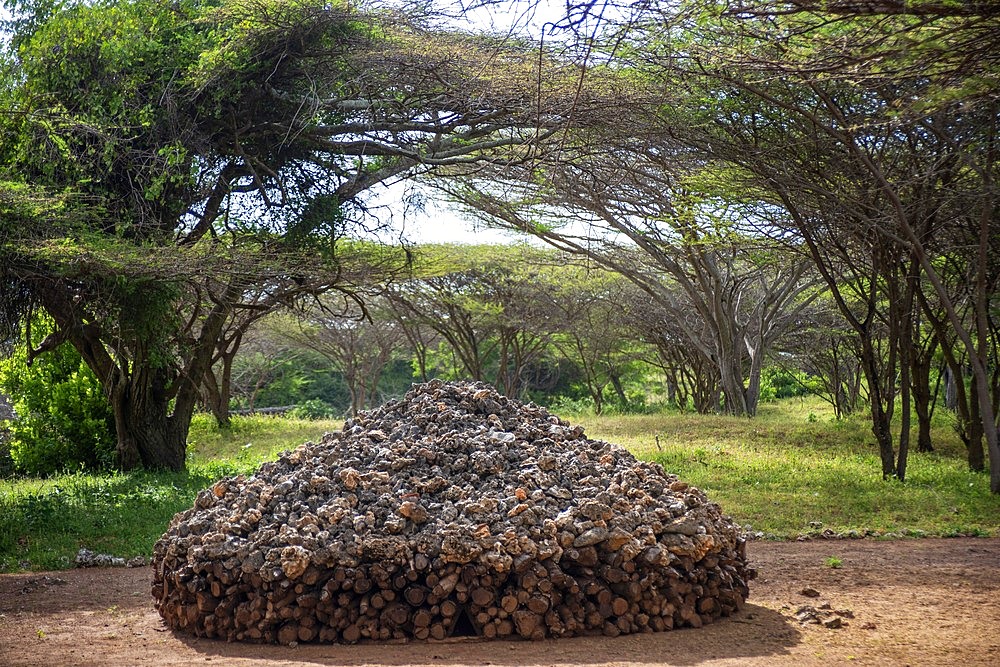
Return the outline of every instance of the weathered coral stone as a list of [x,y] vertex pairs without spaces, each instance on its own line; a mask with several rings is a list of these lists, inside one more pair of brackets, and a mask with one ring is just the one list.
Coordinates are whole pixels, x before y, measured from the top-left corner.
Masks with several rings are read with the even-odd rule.
[[569,425],[540,407],[509,400],[483,384],[432,382],[414,387],[403,399],[348,421],[342,431],[286,453],[251,476],[225,479],[199,494],[192,509],[177,515],[155,547],[153,595],[157,609],[169,627],[200,636],[252,642],[354,642],[366,639],[439,639],[456,634],[536,638],[665,630],[682,625],[699,626],[740,609],[747,595],[749,578],[743,533],[697,490],[650,463],[640,462],[619,446],[585,438],[582,427]]

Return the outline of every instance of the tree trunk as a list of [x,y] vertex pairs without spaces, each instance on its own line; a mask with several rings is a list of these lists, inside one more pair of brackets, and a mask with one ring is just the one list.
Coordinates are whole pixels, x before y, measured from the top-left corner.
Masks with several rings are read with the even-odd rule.
[[912,363],[911,384],[914,409],[917,415],[918,431],[917,452],[934,452],[931,435],[931,424],[933,397],[934,393],[931,389],[930,375],[931,365],[931,354],[922,355],[915,355]]
[[725,412],[730,415],[743,416],[748,414],[745,390],[742,373],[737,364],[733,364],[730,360],[724,360],[719,365],[722,389],[725,401]]
[[974,381],[969,388],[969,404],[968,408],[969,422],[963,425],[965,435],[959,433],[967,447],[967,461],[970,471],[982,472],[986,470],[986,463],[984,443],[983,422],[980,413],[979,388]]
[[[180,403],[183,415],[170,415],[171,399],[167,387],[166,373],[161,369],[155,369],[141,353],[134,353],[129,366],[124,370],[117,363],[102,340],[100,328],[83,321],[77,311],[61,292],[44,292],[46,310],[53,318],[62,332],[102,383],[102,387],[113,411],[117,438],[116,458],[119,469],[130,470],[141,466],[156,469],[183,470],[185,465],[186,441],[199,384],[188,383],[189,394]],[[135,349],[145,349],[139,344]]]
[[884,397],[876,352],[869,337],[862,335],[862,361],[865,374],[869,387],[869,396],[872,424],[872,432],[875,437],[881,462],[883,480],[896,475],[895,462],[895,455],[891,425],[891,402],[890,397]]
[[628,399],[620,379],[616,373],[609,371],[610,380],[614,390],[624,410],[628,407]]
[[929,408],[931,396],[929,390],[925,392],[925,387],[913,387],[914,408],[917,414],[918,430],[917,451],[923,453],[928,453],[934,451],[931,434],[931,412]]
[[231,414],[229,409],[231,393],[231,374],[232,356],[224,355],[220,359],[223,365],[221,380],[217,379],[214,369],[206,373],[203,385],[203,394],[205,406],[211,412],[219,428],[228,428],[231,424]]
[[[221,380],[218,384],[219,388],[217,399],[212,407],[212,413],[216,420],[219,427],[224,428],[228,427],[231,422],[230,404],[231,400],[232,384],[232,372],[233,362],[236,352],[236,346],[233,349],[222,356],[223,367]],[[211,376],[213,375],[211,371],[205,375]]]
[[955,374],[951,369],[950,364],[944,367],[945,381],[945,406],[953,412],[958,412],[958,389]]
[[[934,355],[939,346],[937,333],[932,329],[929,337],[925,338],[921,335],[919,304],[912,298],[907,302],[910,308],[912,323],[908,336],[910,343],[909,363],[910,377],[909,387],[913,402],[913,406],[917,415],[918,429],[917,452],[930,452],[934,450],[931,441],[931,418],[933,414],[933,405],[937,391],[936,387],[932,391],[931,382],[931,373]],[[914,260],[911,264],[911,272],[914,276],[911,289],[915,298],[920,286],[915,274],[919,271],[919,264]]]
[[970,471],[981,471],[985,469],[985,458],[983,444],[982,423],[979,417],[979,408],[976,383],[966,386],[963,374],[963,364],[955,349],[956,345],[954,338],[949,336],[945,324],[945,319],[939,316],[932,310],[929,302],[918,292],[924,312],[934,328],[946,365],[944,369],[945,381],[946,407],[956,413],[957,421],[955,428],[967,451],[967,461]]
[[589,383],[590,392],[594,405],[595,414],[599,416],[603,413],[603,388]]
[[184,470],[187,439],[191,415],[169,415],[169,402],[163,395],[162,379],[156,376],[147,382],[144,372],[137,378],[124,379],[112,386],[110,400],[114,415],[118,442],[117,449],[118,465],[123,471],[139,467],[177,471]]
[[895,463],[895,455],[890,420],[878,399],[872,398],[871,402],[872,416],[872,430],[879,452],[881,463],[883,479],[888,479],[896,474]]
[[890,316],[894,310],[899,310],[895,319],[895,339],[897,343],[900,374],[901,409],[901,421],[898,453],[896,467],[896,476],[901,482],[905,481],[910,443],[912,416],[912,374],[913,366],[918,356],[915,349],[915,318],[914,314],[915,290],[919,276],[919,266],[916,260],[911,260],[907,271],[903,276],[905,285],[901,301],[896,309],[890,308]]
[[345,373],[345,377],[350,399],[350,408],[352,417],[357,417],[361,409],[360,405],[361,401],[359,394],[359,389],[356,383],[356,379],[353,372],[349,374]]
[[983,423],[980,416],[979,389],[975,383],[971,383],[966,396],[964,382],[959,394],[959,405],[965,409],[960,411],[958,426],[959,434],[967,449],[967,461],[970,470],[978,472],[985,470],[986,466],[984,443]]
[[986,467],[985,452],[983,442],[983,435],[981,432],[981,422],[976,422],[971,424],[967,434],[959,434],[967,449],[967,463],[970,471],[979,472],[985,471]]
[[[910,322],[906,319],[901,327],[899,343],[900,351],[900,361],[901,423],[896,468],[896,476],[901,482],[905,481],[906,470],[910,439],[911,421],[911,399],[910,382],[912,343]],[[904,314],[909,315],[909,307]]]
[[746,416],[751,417],[755,416],[757,412],[759,404],[762,366],[762,351],[764,347],[763,343],[759,343],[752,350],[748,344],[748,349],[751,361],[748,384],[745,390],[745,404],[747,409]]

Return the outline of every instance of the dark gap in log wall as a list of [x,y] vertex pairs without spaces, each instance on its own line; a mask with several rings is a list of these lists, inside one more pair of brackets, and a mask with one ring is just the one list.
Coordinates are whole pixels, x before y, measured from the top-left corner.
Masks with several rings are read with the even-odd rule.
[[476,637],[483,636],[480,628],[475,624],[470,616],[467,608],[463,604],[454,622],[449,636],[454,637]]

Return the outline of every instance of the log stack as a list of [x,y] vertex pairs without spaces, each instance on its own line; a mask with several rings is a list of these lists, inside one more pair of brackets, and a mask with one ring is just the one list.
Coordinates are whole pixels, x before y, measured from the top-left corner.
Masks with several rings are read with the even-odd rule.
[[345,422],[344,430],[306,444],[261,467],[254,476],[226,478],[198,495],[194,507],[175,516],[154,550],[152,595],[168,627],[198,636],[239,641],[281,643],[443,638],[453,636],[545,638],[591,634],[616,635],[702,625],[739,610],[754,572],[747,566],[744,535],[704,494],[651,463],[640,462],[621,447],[585,437],[584,432],[539,407],[507,399],[484,384],[432,382],[414,387],[403,399]]

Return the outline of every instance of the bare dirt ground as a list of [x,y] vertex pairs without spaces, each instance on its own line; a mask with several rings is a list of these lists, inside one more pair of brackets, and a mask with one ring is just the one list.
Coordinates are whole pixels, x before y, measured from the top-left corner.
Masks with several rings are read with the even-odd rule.
[[[752,543],[749,551],[759,572],[747,607],[740,614],[703,628],[613,638],[593,637],[534,642],[467,639],[428,643],[340,645],[258,646],[199,639],[166,631],[150,602],[148,569],[96,569],[0,576],[0,665],[57,667],[74,665],[183,666],[214,664],[247,666],[398,665],[468,665],[588,667],[658,665],[699,666],[930,665],[1000,665],[1000,539],[911,540],[907,541],[821,541],[797,543]],[[832,569],[826,559],[837,557],[842,566]]]

